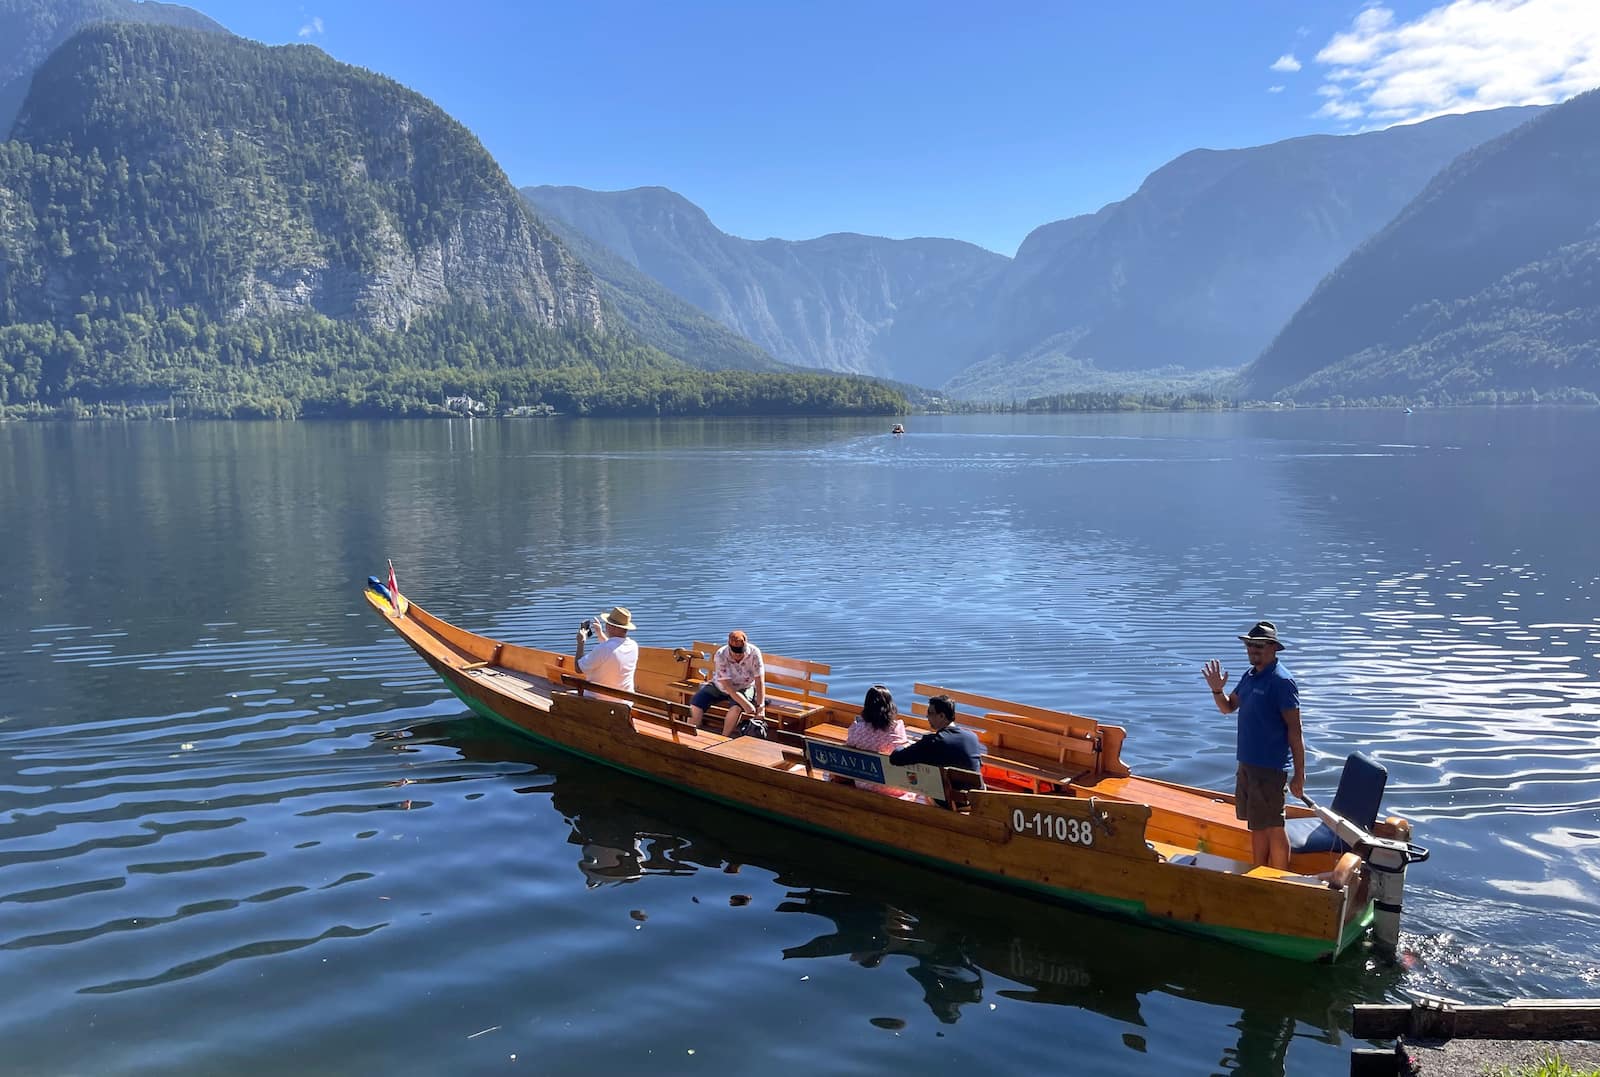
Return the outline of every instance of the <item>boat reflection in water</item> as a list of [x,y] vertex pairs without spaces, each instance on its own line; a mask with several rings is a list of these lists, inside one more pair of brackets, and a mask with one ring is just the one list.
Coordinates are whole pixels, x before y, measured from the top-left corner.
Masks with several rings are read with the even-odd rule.
[[[941,1022],[956,1023],[963,1007],[984,1001],[986,987],[1000,999],[1089,1010],[1129,1026],[1148,1027],[1143,1005],[1156,994],[1238,1011],[1232,1022],[1238,1041],[1212,1064],[1224,1071],[1282,1074],[1288,1049],[1297,1030],[1333,1047],[1341,1044],[1353,1004],[1382,998],[1398,974],[1367,971],[1358,963],[1308,970],[1267,956],[1247,955],[1210,943],[1118,924],[1068,910],[1041,917],[1038,906],[1023,899],[962,891],[897,895],[885,902],[878,887],[872,895],[816,889],[792,892],[777,910],[808,913],[832,920],[835,929],[783,951],[785,958],[843,958],[872,969],[894,954],[912,960],[906,971],[923,988],[925,1004]],[[1131,1049],[1143,1050],[1144,1036],[1129,1030],[1122,1038]],[[986,906],[982,919],[974,920],[973,909],[980,899]]]
[[[1339,1046],[1354,1003],[1384,1000],[1403,974],[1383,964],[1348,958],[1334,965],[1308,966],[1188,936],[1115,921],[965,881],[723,808],[514,737],[477,718],[463,718],[414,728],[415,739],[451,745],[470,758],[531,763],[552,781],[537,786],[572,828],[568,841],[582,850],[575,862],[588,887],[625,884],[653,875],[688,876],[704,870],[735,874],[746,864],[772,873],[783,894],[771,908],[778,913],[799,913],[829,921],[832,927],[810,938],[815,922],[796,917],[796,939],[781,946],[782,959],[800,961],[848,960],[861,968],[902,968],[921,987],[924,1004],[941,1023],[955,1024],[967,1007],[995,998],[1091,1011],[1136,1029],[1150,1026],[1144,1010],[1162,996],[1235,1011],[1236,1043],[1211,1064],[1225,1071],[1280,1073],[1295,1034]],[[1144,1036],[1130,1029],[1121,1037],[1130,1050],[1144,1050]]]

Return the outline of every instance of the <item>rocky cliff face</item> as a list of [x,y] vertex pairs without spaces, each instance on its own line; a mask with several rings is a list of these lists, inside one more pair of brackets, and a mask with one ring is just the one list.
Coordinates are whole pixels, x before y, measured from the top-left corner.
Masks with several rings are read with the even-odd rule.
[[426,99],[386,79],[336,62],[311,46],[268,48],[236,39],[165,28],[113,24],[90,27],[67,42],[38,70],[9,145],[0,146],[0,300],[18,320],[62,320],[113,296],[122,310],[190,307],[223,320],[304,310],[384,329],[401,328],[446,303],[478,304],[546,326],[605,330],[599,286],[590,273],[528,209],[475,137]]
[[393,225],[382,223],[372,232],[379,251],[373,265],[363,268],[333,262],[319,255],[254,265],[239,282],[240,297],[228,313],[232,318],[309,311],[385,329],[404,329],[416,318],[451,301],[478,302],[490,307],[508,306],[546,328],[577,326],[602,332],[605,325],[599,286],[593,276],[537,220],[498,199],[485,198],[463,210],[442,236],[414,249]]

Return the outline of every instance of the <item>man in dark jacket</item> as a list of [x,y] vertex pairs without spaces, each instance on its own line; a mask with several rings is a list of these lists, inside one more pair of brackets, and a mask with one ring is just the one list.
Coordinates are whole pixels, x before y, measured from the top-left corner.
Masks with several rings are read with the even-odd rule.
[[955,704],[948,696],[940,695],[930,699],[928,706],[928,722],[933,731],[905,747],[892,752],[888,758],[893,765],[928,764],[943,767],[955,767],[982,773],[980,758],[986,750],[973,732],[955,724]]

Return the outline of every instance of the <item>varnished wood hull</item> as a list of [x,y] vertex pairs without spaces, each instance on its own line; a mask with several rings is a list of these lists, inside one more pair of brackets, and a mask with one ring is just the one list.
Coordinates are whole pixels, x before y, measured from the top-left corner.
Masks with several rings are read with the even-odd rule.
[[[1364,890],[1335,888],[1264,868],[1232,873],[1183,865],[1164,858],[1146,841],[1149,806],[1096,799],[1091,793],[1071,796],[992,791],[973,792],[970,811],[954,812],[820,779],[802,766],[761,766],[709,752],[692,737],[675,738],[632,718],[627,704],[560,691],[537,674],[572,660],[552,652],[516,647],[461,630],[402,600],[400,613],[370,590],[367,599],[472,711],[547,744],[600,763],[719,803],[896,856],[1012,888],[1301,960],[1332,959],[1360,935],[1372,918]],[[1040,815],[1063,820],[1048,837],[1016,824]],[[1090,834],[1092,844],[1064,841],[1068,822],[1073,835]],[[661,655],[645,653],[641,669]]]

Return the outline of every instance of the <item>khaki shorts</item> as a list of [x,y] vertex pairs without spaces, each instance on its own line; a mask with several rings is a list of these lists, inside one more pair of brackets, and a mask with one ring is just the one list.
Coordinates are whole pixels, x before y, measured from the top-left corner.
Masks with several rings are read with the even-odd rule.
[[1248,831],[1256,831],[1285,827],[1285,799],[1288,775],[1282,770],[1239,763],[1236,772],[1236,817],[1247,822]]

